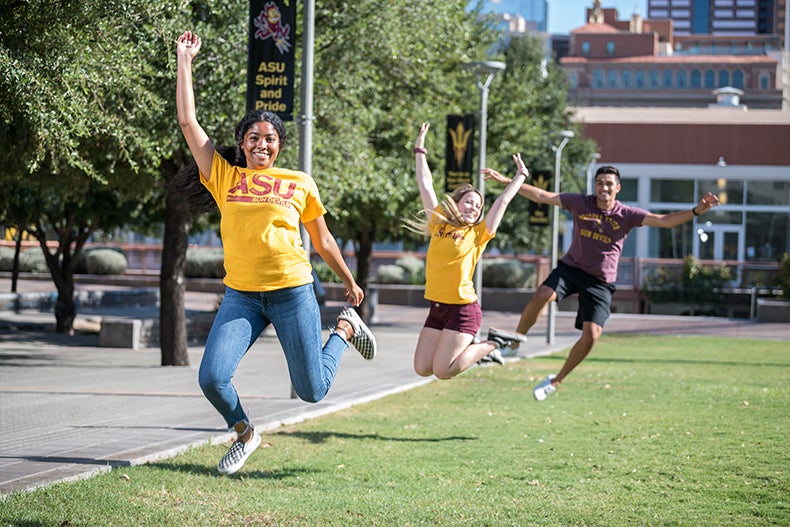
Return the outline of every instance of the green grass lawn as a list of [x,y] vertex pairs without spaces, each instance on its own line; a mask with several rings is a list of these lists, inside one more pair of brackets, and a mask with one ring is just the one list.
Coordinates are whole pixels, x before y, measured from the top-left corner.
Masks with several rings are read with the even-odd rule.
[[789,456],[790,392],[790,345],[783,342],[686,337],[605,336],[591,355],[546,402],[538,403],[532,399],[531,386],[560,367],[565,354],[469,370],[453,381],[441,381],[268,434],[262,446],[235,477],[221,477],[214,468],[228,445],[205,446],[157,464],[119,469],[82,481],[58,484],[32,492],[16,492],[0,503],[0,525],[22,526],[385,526],[748,526],[790,526]]

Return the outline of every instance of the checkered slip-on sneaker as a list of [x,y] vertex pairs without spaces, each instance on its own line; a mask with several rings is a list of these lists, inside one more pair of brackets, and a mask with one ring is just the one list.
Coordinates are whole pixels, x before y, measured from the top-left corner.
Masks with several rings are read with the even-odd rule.
[[337,319],[347,321],[352,327],[355,335],[348,340],[362,356],[365,360],[371,360],[375,357],[377,350],[377,346],[375,338],[371,330],[367,327],[359,316],[354,308],[350,307],[346,307],[341,312]]
[[261,437],[257,432],[253,432],[253,437],[246,443],[236,440],[231,446],[227,452],[220,461],[217,467],[219,472],[223,474],[229,475],[234,473],[241,469],[247,459],[258,447],[261,443]]

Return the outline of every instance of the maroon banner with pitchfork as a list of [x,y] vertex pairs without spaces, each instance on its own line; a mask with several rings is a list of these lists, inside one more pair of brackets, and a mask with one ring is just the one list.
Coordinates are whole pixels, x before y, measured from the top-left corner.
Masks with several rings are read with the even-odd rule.
[[251,0],[250,5],[247,95],[247,110],[264,110],[273,112],[285,121],[293,120],[294,78],[296,24],[296,0]]

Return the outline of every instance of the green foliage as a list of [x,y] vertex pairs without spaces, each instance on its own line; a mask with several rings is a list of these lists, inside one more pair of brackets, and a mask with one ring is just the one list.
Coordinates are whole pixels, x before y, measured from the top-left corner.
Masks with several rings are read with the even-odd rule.
[[13,248],[2,246],[0,246],[0,271],[7,272],[12,271],[13,267],[13,262],[15,251]]
[[30,248],[20,253],[19,261],[19,268],[20,272],[40,273],[44,273],[48,272],[48,269],[44,254],[39,248]]
[[394,264],[379,265],[376,271],[375,282],[383,284],[400,284],[425,285],[425,261],[421,258],[411,255],[406,255],[394,261]]
[[782,294],[783,298],[790,298],[790,254],[785,253],[780,263],[779,274],[779,285],[782,290]]
[[81,263],[78,267],[83,267],[85,273],[89,274],[108,275],[121,275],[127,270],[128,261],[123,251],[116,248],[96,247],[82,252],[80,256]]
[[651,302],[657,303],[666,302],[678,302],[696,305],[720,303],[723,295],[722,289],[726,287],[731,278],[730,270],[727,266],[721,265],[714,266],[701,264],[693,255],[689,255],[684,259],[684,263],[680,272],[671,272],[664,268],[659,268],[656,274],[645,279],[645,290]]
[[406,284],[410,283],[409,274],[403,267],[393,264],[385,264],[379,266],[376,271],[375,283],[384,284]]
[[222,278],[225,276],[224,263],[224,251],[220,248],[191,248],[187,249],[186,255],[185,276],[191,278]]
[[26,526],[79,525],[216,527],[237,525],[350,527],[391,526],[495,526],[499,527],[624,526],[674,526],[763,527],[788,525],[790,518],[787,502],[787,410],[790,400],[787,342],[761,340],[604,334],[593,356],[577,368],[552,398],[540,404],[533,401],[528,388],[560,367],[564,353],[499,366],[474,368],[450,381],[439,381],[265,433],[264,447],[252,454],[239,474],[229,477],[217,475],[215,466],[229,444],[203,444],[172,458],[138,466],[123,466],[87,479],[3,496],[0,524]]
[[513,288],[531,288],[535,287],[536,274],[534,264],[529,264],[513,259],[484,259],[482,275],[483,286],[488,287]]
[[314,271],[322,283],[340,283],[340,280],[331,269],[324,261],[319,259],[311,262]]

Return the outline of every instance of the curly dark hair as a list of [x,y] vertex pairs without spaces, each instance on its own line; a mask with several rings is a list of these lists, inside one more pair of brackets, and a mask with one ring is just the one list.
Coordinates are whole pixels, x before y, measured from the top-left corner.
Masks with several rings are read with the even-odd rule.
[[281,118],[276,114],[268,111],[258,110],[253,110],[246,114],[236,126],[235,135],[236,142],[239,146],[243,141],[245,134],[253,124],[262,121],[270,123],[274,127],[278,134],[281,148],[285,146],[287,137],[286,128]]

